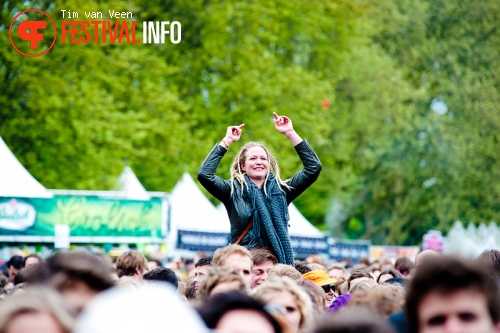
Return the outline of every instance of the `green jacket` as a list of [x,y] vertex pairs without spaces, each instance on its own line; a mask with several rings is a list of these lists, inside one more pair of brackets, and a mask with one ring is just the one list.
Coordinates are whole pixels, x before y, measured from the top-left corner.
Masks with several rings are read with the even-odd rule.
[[[230,232],[230,243],[234,243],[252,220],[252,206],[250,201],[241,194],[239,182],[235,184],[233,195],[231,195],[231,181],[223,179],[215,175],[216,170],[222,158],[228,150],[217,144],[211,151],[201,166],[198,173],[198,180],[206,190],[223,203],[227,211],[231,225]],[[287,203],[289,204],[316,181],[322,168],[320,160],[306,140],[304,140],[295,146],[296,151],[303,164],[303,169],[295,174],[292,178],[287,181],[290,188],[283,187],[284,193]],[[251,229],[238,244],[245,246],[252,240],[254,236]]]

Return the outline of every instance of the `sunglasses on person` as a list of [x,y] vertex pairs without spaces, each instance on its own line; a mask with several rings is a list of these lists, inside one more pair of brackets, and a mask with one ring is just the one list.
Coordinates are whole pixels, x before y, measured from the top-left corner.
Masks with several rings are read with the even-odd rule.
[[330,292],[330,290],[335,291],[335,284],[328,284],[330,285],[325,285],[321,286],[325,292],[326,293]]

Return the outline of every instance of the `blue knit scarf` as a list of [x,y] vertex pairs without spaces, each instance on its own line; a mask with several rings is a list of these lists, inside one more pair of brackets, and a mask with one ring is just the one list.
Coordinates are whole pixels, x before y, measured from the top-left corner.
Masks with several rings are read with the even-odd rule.
[[294,257],[288,233],[288,224],[289,216],[285,193],[278,187],[274,175],[270,173],[266,185],[267,196],[252,182],[245,173],[245,178],[249,189],[245,189],[246,193],[251,200],[253,212],[253,224],[252,229],[254,238],[248,246],[250,248],[257,246],[262,239],[265,246],[269,247],[277,257],[280,263],[294,265]]

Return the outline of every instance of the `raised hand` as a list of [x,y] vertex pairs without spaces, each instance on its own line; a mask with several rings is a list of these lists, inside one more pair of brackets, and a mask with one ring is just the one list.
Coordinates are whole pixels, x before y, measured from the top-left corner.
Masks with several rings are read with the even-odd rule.
[[286,116],[280,116],[274,112],[273,111],[274,118],[275,116],[274,123],[275,127],[278,132],[286,134],[288,132],[293,131],[293,127],[291,119]]
[[242,129],[245,125],[246,124],[242,124],[238,126],[229,126],[226,131],[226,135],[224,139],[224,142],[228,145],[239,140],[241,138],[242,130]]

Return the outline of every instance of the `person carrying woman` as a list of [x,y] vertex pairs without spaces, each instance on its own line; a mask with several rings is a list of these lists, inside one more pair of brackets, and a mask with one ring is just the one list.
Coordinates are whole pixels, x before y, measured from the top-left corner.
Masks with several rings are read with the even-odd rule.
[[244,246],[249,249],[261,246],[269,248],[276,256],[280,263],[294,265],[293,253],[288,232],[288,205],[311,185],[316,181],[322,168],[321,162],[309,144],[295,132],[290,118],[274,114],[274,124],[277,131],[283,134],[290,140],[303,164],[303,169],[286,181],[281,180],[278,164],[275,158],[263,144],[256,142],[250,142],[244,145],[235,157],[230,169],[231,180],[225,180],[215,175],[216,170],[222,158],[232,143],[240,140],[244,124],[228,127],[224,138],[211,151],[201,166],[198,173],[198,180],[211,194],[223,203],[227,211],[231,225],[230,232],[230,243]]

